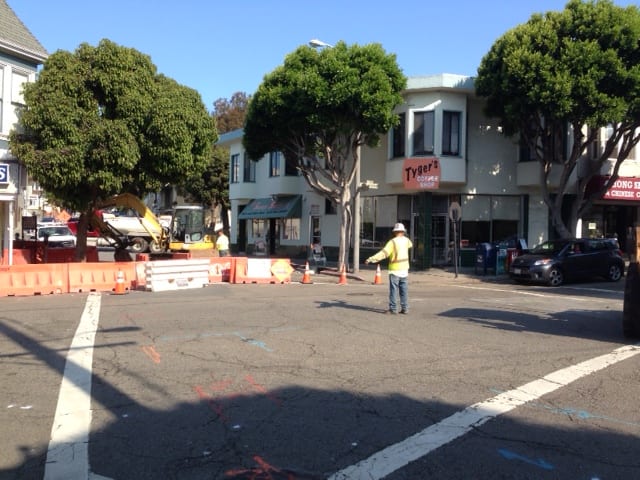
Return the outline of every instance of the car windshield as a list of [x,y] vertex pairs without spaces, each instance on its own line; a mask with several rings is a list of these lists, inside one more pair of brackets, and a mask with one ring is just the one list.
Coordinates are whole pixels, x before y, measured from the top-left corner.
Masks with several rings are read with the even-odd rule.
[[567,240],[561,241],[548,241],[538,245],[531,250],[530,252],[534,254],[540,254],[557,255],[567,244]]
[[39,236],[65,235],[72,235],[71,231],[66,227],[44,227],[39,229]]

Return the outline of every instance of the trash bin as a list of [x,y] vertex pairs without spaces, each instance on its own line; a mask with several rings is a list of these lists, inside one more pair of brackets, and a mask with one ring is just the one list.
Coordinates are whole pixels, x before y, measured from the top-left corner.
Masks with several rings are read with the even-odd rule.
[[478,274],[486,275],[489,269],[494,270],[495,272],[496,265],[496,261],[495,250],[494,246],[490,243],[479,243],[476,247],[476,254],[475,273]]

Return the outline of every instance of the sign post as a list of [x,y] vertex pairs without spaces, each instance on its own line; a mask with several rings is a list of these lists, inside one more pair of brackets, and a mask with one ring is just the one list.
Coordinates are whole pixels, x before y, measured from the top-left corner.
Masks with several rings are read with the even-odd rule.
[[461,208],[458,202],[452,202],[449,207],[448,211],[450,220],[453,222],[453,235],[454,249],[453,260],[455,268],[455,278],[459,277],[458,276],[458,249],[459,243],[458,239],[457,230],[458,223],[461,217]]

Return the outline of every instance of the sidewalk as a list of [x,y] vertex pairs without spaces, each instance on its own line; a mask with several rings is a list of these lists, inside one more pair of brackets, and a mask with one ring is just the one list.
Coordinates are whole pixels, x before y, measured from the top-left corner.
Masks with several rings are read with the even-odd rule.
[[[430,283],[453,282],[457,281],[464,282],[493,283],[506,283],[511,282],[507,274],[496,275],[489,273],[486,275],[476,274],[475,267],[459,267],[456,277],[455,267],[451,266],[445,267],[433,267],[426,270],[411,270],[409,278],[410,283]],[[368,282],[374,282],[376,270],[376,265],[361,265],[358,274],[346,272],[347,281]],[[333,277],[337,280],[340,276],[335,263],[329,262],[327,268],[320,268],[318,272],[312,272],[311,278],[323,278],[328,279]],[[305,265],[292,263],[295,271],[292,275],[292,281],[296,282],[300,282],[304,273]],[[386,268],[381,268],[383,282],[386,283],[386,279],[388,272]]]

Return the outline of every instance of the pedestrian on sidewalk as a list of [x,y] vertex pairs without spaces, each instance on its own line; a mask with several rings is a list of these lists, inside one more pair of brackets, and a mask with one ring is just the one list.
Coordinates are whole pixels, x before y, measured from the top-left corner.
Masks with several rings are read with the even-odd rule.
[[388,267],[389,275],[389,295],[388,310],[386,313],[393,314],[397,313],[397,299],[399,294],[400,306],[400,314],[407,314],[409,309],[408,296],[409,256],[409,251],[412,247],[412,243],[410,239],[405,236],[406,230],[402,223],[396,223],[393,229],[394,237],[386,243],[384,247],[377,253],[365,260],[365,264],[373,263],[377,263],[387,258],[389,259]]

